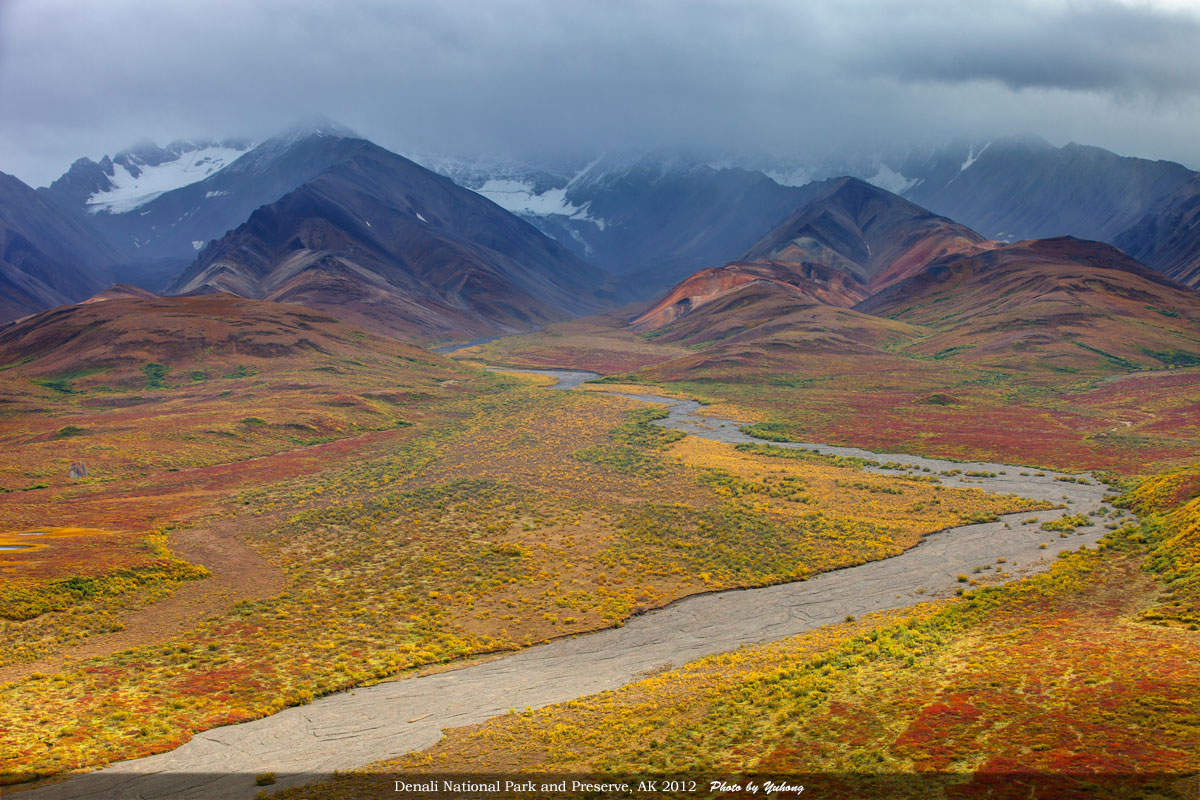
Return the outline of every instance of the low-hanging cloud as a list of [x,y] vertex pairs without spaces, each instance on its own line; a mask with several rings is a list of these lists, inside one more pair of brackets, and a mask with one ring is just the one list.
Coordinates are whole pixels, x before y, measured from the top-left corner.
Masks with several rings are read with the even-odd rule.
[[613,149],[679,148],[715,152],[772,151],[799,154],[1031,131],[1055,140],[1077,139],[1134,154],[1173,158],[1199,165],[1200,13],[1187,9],[1105,2],[997,2],[988,7],[945,0],[806,2],[511,0],[426,2],[305,2],[0,0],[0,168],[39,185],[53,178],[78,156],[112,153],[139,139],[269,134],[298,115],[321,110],[386,146],[404,152],[509,156],[574,155]]

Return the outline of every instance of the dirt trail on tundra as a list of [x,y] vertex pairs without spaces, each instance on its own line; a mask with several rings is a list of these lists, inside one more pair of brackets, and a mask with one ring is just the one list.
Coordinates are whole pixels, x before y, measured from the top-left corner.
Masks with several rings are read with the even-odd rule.
[[34,662],[16,664],[0,668],[0,683],[23,679],[35,673],[53,673],[71,669],[82,661],[113,654],[131,648],[164,641],[193,627],[207,618],[225,613],[239,601],[250,601],[268,598],[283,590],[286,580],[282,571],[244,544],[236,535],[236,522],[223,521],[201,528],[187,529],[172,534],[171,546],[175,555],[190,563],[209,568],[211,574],[204,580],[187,582],[178,586],[169,597],[150,605],[124,612],[117,618],[122,628],[110,633],[93,634],[77,647],[60,651]]

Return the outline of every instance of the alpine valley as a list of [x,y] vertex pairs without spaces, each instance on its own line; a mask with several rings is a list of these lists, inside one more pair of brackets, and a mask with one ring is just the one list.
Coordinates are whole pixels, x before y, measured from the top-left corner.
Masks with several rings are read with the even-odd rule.
[[821,158],[740,153],[701,157],[654,151],[521,161],[389,151],[337,122],[316,116],[267,137],[145,142],[96,161],[83,157],[42,189],[0,172],[0,786],[16,798],[341,798],[422,796],[431,775],[465,780],[457,796],[528,797],[517,788],[469,786],[566,775],[593,784],[696,781],[702,797],[744,796],[708,779],[805,784],[817,797],[1193,797],[1200,768],[1200,174],[1182,165],[1023,136]]

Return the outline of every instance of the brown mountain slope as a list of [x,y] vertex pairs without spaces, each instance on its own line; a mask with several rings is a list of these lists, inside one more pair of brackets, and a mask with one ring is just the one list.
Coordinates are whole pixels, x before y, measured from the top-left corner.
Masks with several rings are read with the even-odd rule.
[[[989,245],[980,236],[962,226],[932,214],[891,193],[853,178],[840,178],[817,188],[815,197],[751,247],[742,260],[696,273],[676,286],[631,323],[638,331],[657,331],[671,325],[673,330],[661,334],[665,340],[697,343],[741,334],[741,339],[770,334],[785,328],[791,310],[810,310],[816,303],[847,308],[868,298],[874,292],[921,269],[930,262],[951,254],[980,251]],[[676,321],[696,317],[685,325]]]
[[222,293],[180,298],[142,297],[131,295],[51,309],[0,330],[0,365],[7,365],[5,379],[29,379],[74,393],[100,384],[111,388],[184,385],[217,377],[237,377],[298,366],[309,367],[323,365],[333,370],[354,362],[399,363],[399,359],[449,365],[441,357],[384,336],[373,335],[323,313],[301,307],[247,299]]
[[[884,191],[852,179],[839,179],[754,246],[746,257],[770,255],[778,261],[733,264],[700,272],[683,282],[631,323],[634,331],[652,331],[656,339],[695,345],[743,344],[794,329],[807,347],[828,352],[844,346],[850,354],[884,341],[893,352],[1025,368],[1036,366],[1083,370],[1130,369],[1193,364],[1200,361],[1200,295],[1141,265],[1112,246],[1067,237],[1000,245]],[[902,346],[887,328],[868,335],[868,319],[886,317],[915,326]],[[854,306],[853,336],[838,328],[851,320],[828,312],[828,306]],[[798,260],[810,257],[824,260],[818,264]]]
[[[670,295],[633,323],[635,329],[645,330],[653,341],[723,349],[731,346],[762,347],[804,348],[813,352],[862,353],[917,333],[911,326],[862,314],[849,308],[855,296],[865,296],[865,291],[854,279],[813,264],[810,274],[829,273],[829,284],[796,277],[789,266],[754,264],[735,264],[698,274],[699,281],[686,281],[671,294],[699,288],[705,284],[727,278],[728,288],[700,296],[696,305],[687,305],[692,298],[686,295],[674,304],[664,304]],[[788,279],[753,277],[766,267],[782,272]]]
[[983,237],[966,227],[932,213],[889,192],[854,178],[833,179],[810,201],[752,246],[741,259],[746,261],[817,262],[852,275],[874,292],[911,274],[936,258],[957,252],[975,252],[985,242]]
[[529,330],[547,322],[593,312],[612,304],[604,291],[605,274],[578,259],[526,223],[477,194],[365,140],[347,159],[270,205],[258,209],[245,224],[208,246],[168,292],[179,295],[219,291],[321,309],[373,329],[424,342]]
[[[815,263],[734,262],[724,266],[699,271],[682,282],[631,323],[635,329],[647,331],[661,328],[713,301],[725,299],[731,295],[742,295],[751,284],[761,296],[768,296],[786,304],[788,298],[806,306],[815,301],[835,306],[849,307],[869,296],[865,286],[854,276]],[[743,299],[738,305],[745,305],[748,301]],[[726,302],[722,307],[730,308]]]
[[1200,363],[1200,295],[1148,269],[1111,246],[1065,237],[1016,243],[973,255],[956,255],[939,260],[917,274],[886,289],[855,307],[860,312],[901,320],[928,328],[931,334],[908,348],[911,353],[1019,365],[1035,360],[1066,368],[1085,368],[1102,363],[1123,368]]

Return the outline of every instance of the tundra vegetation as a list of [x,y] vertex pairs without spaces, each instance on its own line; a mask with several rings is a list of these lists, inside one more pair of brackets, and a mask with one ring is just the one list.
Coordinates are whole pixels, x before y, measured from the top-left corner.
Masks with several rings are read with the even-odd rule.
[[[509,650],[565,634],[619,624],[630,615],[698,591],[781,582],[896,554],[940,528],[1048,506],[1014,497],[943,486],[925,476],[865,474],[860,463],[778,456],[685,437],[650,423],[663,413],[642,403],[595,393],[550,392],[539,381],[464,368],[439,359],[407,376],[423,388],[397,389],[386,371],[354,373],[355,393],[341,375],[299,368],[286,374],[262,371],[226,380],[251,401],[239,403],[156,369],[155,402],[125,405],[121,391],[24,389],[44,405],[41,414],[9,414],[2,420],[26,471],[46,461],[87,459],[89,478],[69,482],[64,468],[21,479],[44,478],[48,488],[6,495],[15,499],[3,540],[35,541],[36,552],[4,553],[5,588],[0,592],[0,751],[7,780],[27,780],[165,750],[187,740],[196,730],[252,719],[321,695],[469,656]],[[279,574],[279,590],[220,608],[146,640],[104,652],[106,638],[154,617],[176,591],[202,591],[214,580],[202,564],[188,562],[197,540],[234,541]],[[297,441],[275,432],[304,407],[328,416],[331,441]],[[58,430],[67,418],[89,431],[87,452],[72,450],[41,431]],[[371,400],[385,392],[405,393],[403,402]],[[194,447],[192,437],[207,436],[220,445]]]
[[[942,483],[939,475],[762,444],[734,446],[681,436],[652,424],[662,411],[609,393],[545,391],[542,379],[493,373],[280,306],[270,330],[242,339],[240,321],[220,346],[156,328],[132,332],[131,357],[106,367],[53,350],[0,364],[0,504],[0,566],[0,770],[13,783],[170,749],[206,728],[260,717],[326,693],[606,626],[691,593],[788,581],[897,553],[942,528],[1048,506]],[[1106,468],[1142,524],[1116,528],[1101,548],[1063,558],[1049,575],[990,589],[998,564],[964,577],[961,596],[892,617],[875,617],[699,662],[603,696],[495,721],[386,768],[419,771],[452,764],[550,770],[854,771],[883,780],[899,771],[944,771],[946,794],[1016,768],[1071,773],[1138,768],[1164,775],[1195,770],[1199,603],[1197,497],[1196,369],[1114,371],[1113,363],[1080,346],[1028,371],[898,351],[845,359],[785,343],[740,354],[566,327],[477,347],[465,357],[524,364],[593,367],[616,374],[603,386],[702,398],[766,439],[822,441],[1069,469]],[[207,304],[237,305],[220,297],[190,300],[205,326],[215,317]],[[1088,517],[1073,513],[1045,535],[1065,536]],[[352,791],[354,776],[309,793]],[[106,329],[84,319],[81,338]],[[68,477],[80,461],[87,477]]]
[[1186,797],[1193,790],[1200,740],[1200,647],[1196,618],[1200,586],[1200,474],[1193,468],[1141,480],[1118,500],[1146,515],[1140,525],[1130,521],[1110,532],[1096,548],[1064,552],[1048,573],[962,595],[696,661],[613,691],[537,710],[513,711],[483,724],[454,730],[433,748],[282,794],[286,798],[348,798],[377,785],[381,775],[415,777],[454,769],[501,773],[597,773],[612,777],[661,774],[802,776],[822,797]]
[[[1117,362],[1075,340],[1033,346],[1020,341],[986,356],[966,344],[943,354],[923,351],[931,331],[912,327],[887,334],[881,341],[842,342],[840,327],[790,330],[754,338],[754,330],[741,330],[733,339],[682,344],[631,330],[616,311],[609,315],[556,324],[533,334],[502,339],[461,351],[460,357],[492,365],[589,369],[606,375],[604,388],[694,398],[710,404],[712,414],[756,424],[754,435],[779,441],[806,441],[857,446],[880,452],[905,452],[948,458],[1002,462],[1066,470],[1105,469],[1144,474],[1191,463],[1200,451],[1200,430],[1195,423],[1200,394],[1200,369],[1146,352]],[[1200,346],[1195,324],[1185,329],[1192,349]]]

